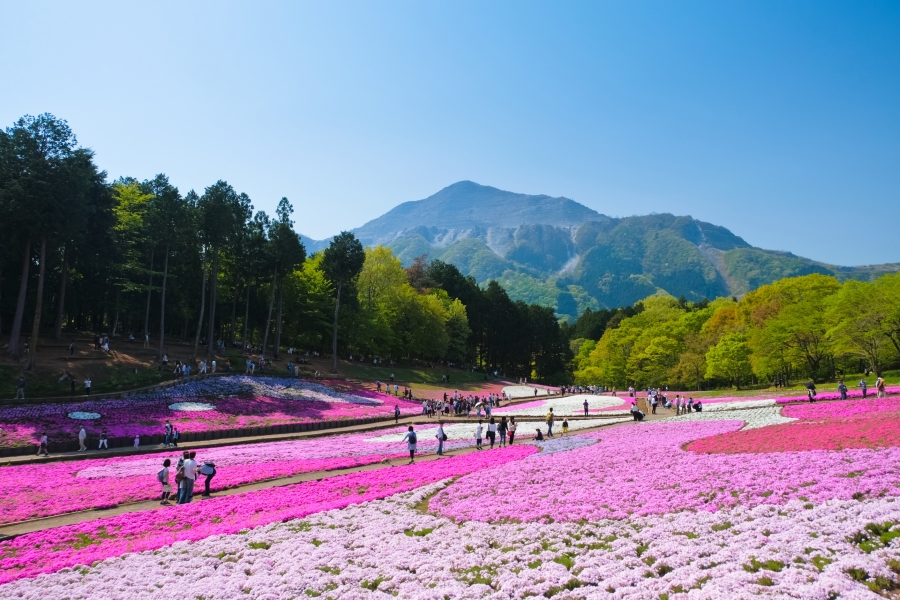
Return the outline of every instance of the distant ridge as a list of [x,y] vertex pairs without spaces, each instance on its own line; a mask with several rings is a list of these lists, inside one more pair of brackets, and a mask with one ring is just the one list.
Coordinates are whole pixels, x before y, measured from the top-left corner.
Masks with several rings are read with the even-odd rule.
[[[365,246],[389,245],[406,265],[421,255],[450,262],[482,283],[490,279],[499,279],[513,298],[553,306],[562,318],[572,319],[587,308],[625,306],[659,291],[694,300],[742,294],[783,277],[819,273],[846,279],[868,280],[885,273],[900,271],[900,264],[839,267],[782,252],[755,248],[726,228],[683,216],[660,214],[613,219],[568,198],[510,192],[462,180],[422,200],[405,202],[353,231]],[[317,241],[303,236],[303,243],[313,252],[325,247],[330,240]]]

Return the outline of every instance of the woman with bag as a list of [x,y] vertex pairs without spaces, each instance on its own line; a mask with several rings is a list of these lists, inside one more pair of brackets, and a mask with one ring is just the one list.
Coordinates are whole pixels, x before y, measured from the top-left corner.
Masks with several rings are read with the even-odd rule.
[[509,437],[509,445],[511,446],[513,445],[517,426],[515,422],[515,416],[510,417],[509,427],[508,431]]

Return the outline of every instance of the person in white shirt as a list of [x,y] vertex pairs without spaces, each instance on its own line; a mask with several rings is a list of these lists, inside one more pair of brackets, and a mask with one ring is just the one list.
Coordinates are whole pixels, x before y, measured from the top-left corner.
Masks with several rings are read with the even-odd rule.
[[206,374],[207,372],[207,364],[205,360],[200,362],[200,367],[199,374]]
[[482,447],[482,437],[483,429],[481,420],[479,420],[476,430],[475,434],[476,442],[476,449],[481,451]]
[[189,453],[189,458],[184,462],[183,467],[184,478],[179,491],[178,504],[190,503],[192,498],[194,484],[197,474],[197,465],[194,459],[197,454],[193,451]]
[[48,438],[46,433],[42,433],[40,439],[39,444],[39,448],[37,454],[39,457],[42,453],[46,456],[49,456],[48,449]]
[[86,441],[87,435],[86,431],[84,427],[82,427],[79,432],[78,436],[79,446],[79,451],[87,451]]
[[216,360],[212,360],[211,365],[211,373],[213,373],[213,375],[216,371],[217,364]]

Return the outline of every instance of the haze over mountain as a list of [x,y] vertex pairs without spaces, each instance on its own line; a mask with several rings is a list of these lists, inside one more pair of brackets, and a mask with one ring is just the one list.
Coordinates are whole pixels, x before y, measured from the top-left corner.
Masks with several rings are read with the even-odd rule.
[[[561,317],[572,319],[587,308],[625,306],[661,290],[691,300],[739,295],[783,277],[820,273],[844,279],[869,280],[881,274],[900,270],[900,263],[854,267],[834,266],[784,252],[755,248],[726,228],[683,216],[663,214],[618,218],[605,216],[568,198],[514,193],[464,180],[447,187],[424,200],[405,202],[353,231],[365,246],[386,245],[407,265],[421,255],[455,264],[465,275],[472,275],[480,283],[494,278],[505,286],[511,297],[555,307]],[[318,241],[302,238],[310,252],[324,248],[330,240]]]

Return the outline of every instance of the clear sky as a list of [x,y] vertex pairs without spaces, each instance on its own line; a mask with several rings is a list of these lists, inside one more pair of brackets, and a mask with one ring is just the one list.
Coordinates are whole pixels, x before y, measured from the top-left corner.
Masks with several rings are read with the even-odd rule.
[[668,212],[688,215],[728,227],[755,245],[839,264],[900,262],[897,227],[900,222],[900,2],[827,1],[589,2],[468,1],[360,2],[16,2],[0,0],[0,124],[7,126],[24,113],[50,112],[69,121],[82,144],[96,150],[98,163],[113,178],[124,175],[145,179],[163,171],[184,191],[226,179],[270,214],[282,195],[294,202],[297,230],[318,239],[361,225],[403,201],[421,199],[463,178],[513,191],[567,196],[610,216]]

